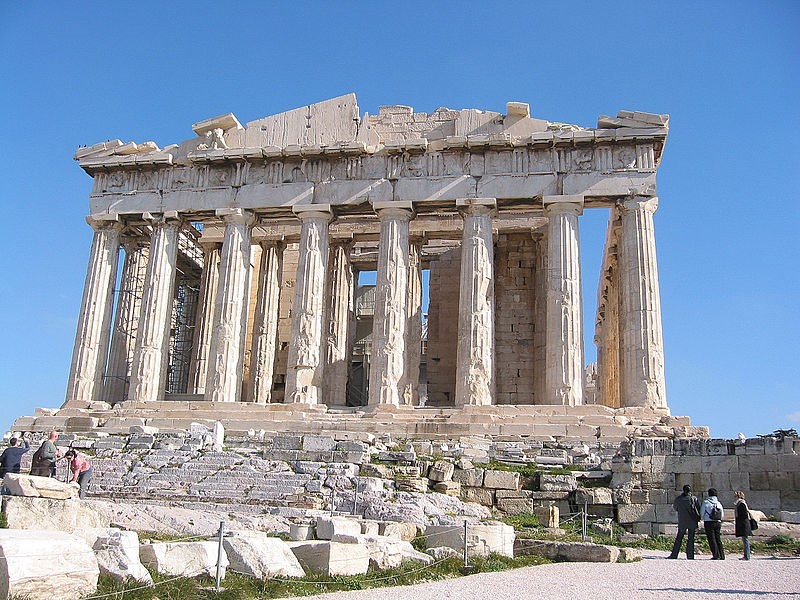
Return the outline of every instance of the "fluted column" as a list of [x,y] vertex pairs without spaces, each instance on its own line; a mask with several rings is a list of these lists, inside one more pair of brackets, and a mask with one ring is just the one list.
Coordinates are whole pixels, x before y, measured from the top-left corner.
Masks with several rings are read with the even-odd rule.
[[113,304],[113,292],[117,271],[121,225],[115,220],[100,220],[89,217],[86,222],[95,230],[90,253],[72,357],[64,407],[83,407],[86,403],[99,399],[108,350]]
[[621,312],[620,316],[622,365],[621,390],[623,406],[637,406],[658,409],[667,409],[665,382],[663,338],[658,274],[653,216],[658,206],[658,198],[634,196],[622,202],[622,225],[619,253]]
[[492,213],[496,205],[495,199],[467,199],[456,202],[462,209],[464,224],[461,254],[458,337],[455,405],[490,405],[494,403],[494,255],[492,231]]
[[547,340],[546,363],[547,396],[542,403],[572,406],[582,404],[584,375],[583,360],[583,335],[578,217],[582,212],[583,196],[544,196],[545,213],[548,217],[548,270],[547,293]]
[[220,243],[200,240],[204,252],[203,269],[201,276],[198,305],[197,307],[189,375],[189,389],[192,394],[205,394],[208,369],[208,361],[212,338],[214,319],[214,312],[219,281]]
[[139,324],[139,332],[137,337],[128,396],[130,401],[141,402],[163,400],[165,392],[169,347],[169,331],[173,304],[179,229],[181,225],[176,212],[168,215],[158,215],[151,218],[153,228]]
[[291,339],[288,356],[285,396],[285,402],[315,404],[321,401],[322,370],[321,354],[323,339],[323,301],[329,249],[328,225],[332,216],[328,205],[294,206],[294,212],[302,222],[294,301],[292,306]]
[[119,288],[115,320],[111,338],[111,345],[105,379],[103,385],[103,400],[111,405],[125,400],[138,327],[143,289],[143,279],[148,260],[148,247],[138,239],[127,239],[122,243],[125,253],[125,258]]
[[351,350],[349,343],[351,339],[350,328],[354,311],[354,275],[349,253],[352,246],[348,243],[336,243],[331,249],[332,264],[330,270],[327,317],[328,328],[325,349],[326,356],[324,370],[325,404],[346,406],[348,376],[350,368]]
[[272,402],[272,390],[278,337],[279,307],[284,244],[274,241],[265,241],[260,243],[261,249],[261,260],[258,287],[258,295],[254,325],[250,372],[252,379],[252,389],[251,402],[263,404]]
[[237,402],[241,399],[247,326],[247,313],[250,287],[251,261],[251,230],[255,219],[252,213],[238,208],[217,210],[216,214],[223,219],[225,226],[224,239],[220,259],[219,280],[214,312],[214,321],[206,384],[205,400],[213,402]]
[[419,405],[419,386],[422,334],[422,270],[421,257],[423,241],[419,240],[414,240],[409,242],[409,252],[408,301],[408,323],[406,333],[406,353],[404,381],[403,403],[415,406]]
[[403,403],[403,391],[402,386],[405,370],[406,348],[406,333],[408,317],[408,302],[407,295],[408,283],[409,221],[412,215],[410,202],[387,202],[373,204],[380,221],[380,235],[378,259],[372,353],[370,371],[369,405],[388,404],[397,406]]

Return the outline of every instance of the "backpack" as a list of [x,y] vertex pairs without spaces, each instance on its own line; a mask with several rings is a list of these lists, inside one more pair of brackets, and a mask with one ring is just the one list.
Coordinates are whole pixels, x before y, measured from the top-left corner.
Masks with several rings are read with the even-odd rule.
[[700,511],[699,503],[696,497],[691,496],[691,501],[688,510],[689,514],[693,520],[698,522],[702,519]]
[[44,461],[43,456],[44,444],[32,455],[30,475],[50,477],[50,468],[49,461]]
[[712,509],[710,512],[710,516],[712,521],[722,521],[722,508],[718,505],[713,505]]

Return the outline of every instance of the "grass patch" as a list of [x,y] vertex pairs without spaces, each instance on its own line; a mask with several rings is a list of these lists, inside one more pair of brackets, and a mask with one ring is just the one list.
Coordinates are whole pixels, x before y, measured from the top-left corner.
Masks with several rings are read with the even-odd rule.
[[512,558],[496,555],[483,558],[470,558],[468,569],[464,568],[463,559],[451,558],[426,567],[416,562],[405,563],[396,569],[370,572],[362,576],[330,577],[311,575],[301,579],[284,578],[267,580],[257,580],[229,572],[223,581],[221,593],[214,592],[214,579],[207,577],[188,579],[176,579],[154,575],[155,586],[139,589],[142,585],[130,584],[124,585],[107,576],[100,576],[97,594],[112,594],[111,598],[131,600],[251,600],[313,595],[328,592],[357,590],[410,584],[447,579],[482,572],[493,572],[548,563],[545,558],[537,556],[527,556]]

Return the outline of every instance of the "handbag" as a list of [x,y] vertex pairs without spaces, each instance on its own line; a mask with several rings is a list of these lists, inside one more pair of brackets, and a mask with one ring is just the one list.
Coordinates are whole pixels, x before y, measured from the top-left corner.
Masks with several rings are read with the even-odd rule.
[[749,522],[751,530],[752,531],[754,531],[758,529],[759,525],[758,526],[758,521],[752,517],[748,511]]

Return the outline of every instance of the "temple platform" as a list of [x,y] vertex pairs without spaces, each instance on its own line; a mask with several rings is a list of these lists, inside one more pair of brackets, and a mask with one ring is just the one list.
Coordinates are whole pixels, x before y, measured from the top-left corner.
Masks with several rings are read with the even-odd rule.
[[160,401],[156,402],[125,402],[112,406],[95,401],[85,408],[37,409],[35,415],[16,419],[13,431],[43,432],[55,429],[60,432],[110,434],[130,433],[131,427],[146,428],[163,433],[175,433],[187,430],[192,422],[211,426],[218,420],[229,433],[263,432],[265,436],[290,433],[305,434],[323,433],[344,439],[373,434],[387,434],[401,438],[439,440],[456,439],[465,436],[486,436],[498,440],[523,438],[545,442],[586,441],[617,443],[626,439],[648,437],[668,438],[685,437],[705,438],[709,436],[708,428],[692,426],[688,417],[670,415],[669,411],[640,408],[611,408],[599,405],[568,406],[508,405],[453,407],[400,407],[388,405],[353,407],[300,404],[217,403],[198,401]]

